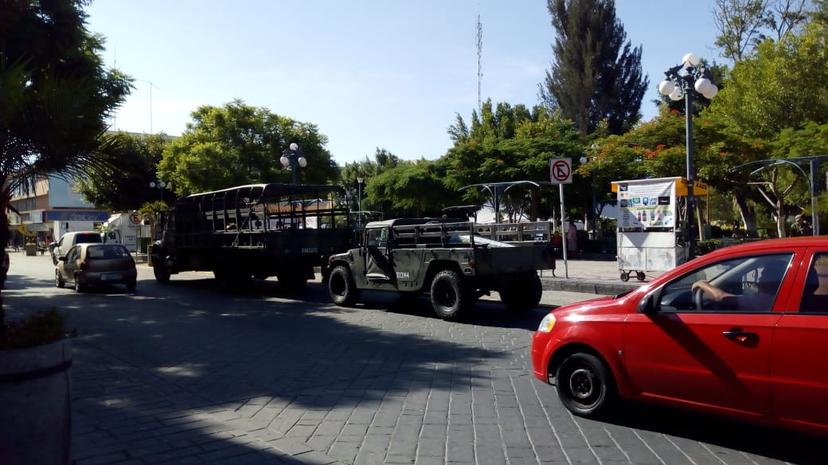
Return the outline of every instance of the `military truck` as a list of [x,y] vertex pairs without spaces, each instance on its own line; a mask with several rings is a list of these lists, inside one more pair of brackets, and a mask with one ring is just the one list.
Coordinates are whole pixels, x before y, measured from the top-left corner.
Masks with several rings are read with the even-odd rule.
[[361,290],[373,290],[398,292],[406,299],[414,299],[425,293],[429,294],[433,309],[439,317],[448,320],[454,319],[472,307],[476,299],[493,291],[499,292],[502,302],[509,308],[516,311],[525,311],[536,307],[541,297],[541,283],[536,270],[554,269],[555,263],[549,240],[549,222],[501,225],[477,225],[471,222],[455,222],[451,220],[411,219],[395,219],[367,223],[360,247],[329,257],[328,293],[335,304],[342,306],[350,306],[357,302]]
[[212,271],[221,284],[234,287],[255,278],[262,279],[275,275],[282,285],[293,290],[303,287],[307,280],[314,277],[314,267],[321,266],[325,272],[329,256],[352,246],[354,235],[344,191],[341,187],[329,185],[299,185],[272,183],[239,186],[222,190],[195,194],[178,199],[172,212],[164,216],[162,238],[154,244],[150,257],[156,280],[162,283],[169,281],[170,275],[185,271]]

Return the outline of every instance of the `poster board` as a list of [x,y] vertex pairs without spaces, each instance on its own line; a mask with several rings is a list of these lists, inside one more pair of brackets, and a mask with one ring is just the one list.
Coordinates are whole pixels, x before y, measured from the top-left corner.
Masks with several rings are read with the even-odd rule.
[[648,180],[638,180],[634,182],[618,182],[618,201],[619,209],[618,228],[623,229],[675,228],[676,223],[676,180],[672,178]]

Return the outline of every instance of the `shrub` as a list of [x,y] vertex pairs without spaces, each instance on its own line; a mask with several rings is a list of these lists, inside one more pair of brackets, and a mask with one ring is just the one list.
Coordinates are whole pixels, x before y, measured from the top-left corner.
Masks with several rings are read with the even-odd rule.
[[49,310],[38,312],[23,320],[8,322],[4,339],[0,339],[0,349],[19,349],[48,344],[59,340],[65,337],[65,317],[54,308]]

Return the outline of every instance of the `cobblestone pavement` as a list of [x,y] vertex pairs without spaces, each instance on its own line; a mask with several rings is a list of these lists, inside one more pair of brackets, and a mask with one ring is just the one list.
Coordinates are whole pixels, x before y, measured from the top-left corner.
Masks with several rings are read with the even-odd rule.
[[15,255],[4,300],[14,316],[54,305],[65,310],[78,334],[74,340],[73,393],[73,457],[78,465],[334,463],[465,464],[755,464],[819,462],[824,450],[822,440],[669,410],[630,405],[606,423],[572,417],[560,404],[553,388],[534,379],[529,368],[530,338],[545,309],[515,317],[494,303],[484,302],[464,322],[448,323],[432,317],[426,302],[403,308],[391,297],[366,294],[367,304],[349,310],[331,306],[321,285],[313,284],[298,297],[282,290],[276,281],[268,281],[241,295],[219,292],[208,275],[196,273],[174,276],[170,286],[155,285],[149,269],[141,265],[137,296],[125,295],[119,289],[82,294],[53,288],[50,258]]

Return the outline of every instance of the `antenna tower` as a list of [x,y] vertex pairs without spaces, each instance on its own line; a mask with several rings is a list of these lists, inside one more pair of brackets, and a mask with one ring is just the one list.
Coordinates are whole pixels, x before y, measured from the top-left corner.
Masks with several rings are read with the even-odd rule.
[[477,16],[476,31],[476,42],[477,64],[477,76],[478,80],[477,84],[478,104],[478,112],[482,113],[481,87],[483,74],[482,71],[482,59],[483,37],[483,30],[479,13]]

